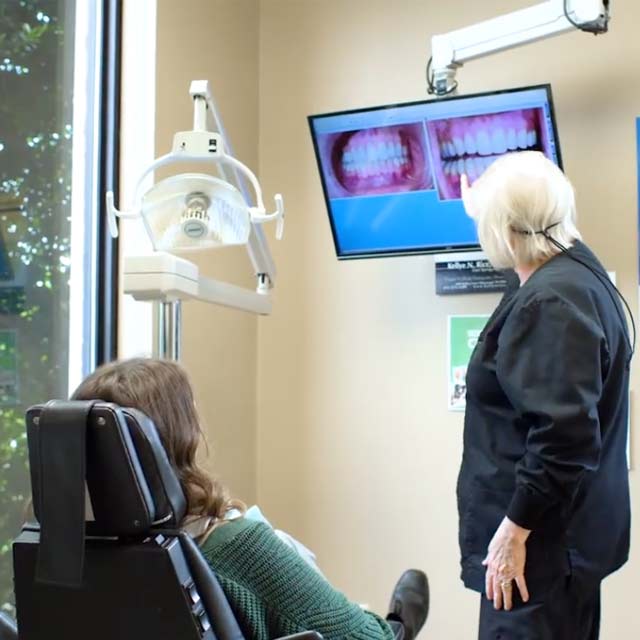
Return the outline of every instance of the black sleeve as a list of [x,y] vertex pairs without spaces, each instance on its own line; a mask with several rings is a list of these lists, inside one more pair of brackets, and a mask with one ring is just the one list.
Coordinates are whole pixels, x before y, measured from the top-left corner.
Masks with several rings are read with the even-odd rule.
[[597,406],[602,392],[603,362],[607,357],[606,339],[598,324],[569,303],[558,298],[533,301],[510,316],[500,334],[497,355],[497,374],[499,382],[518,415],[517,427],[528,429],[525,454],[516,465],[516,488],[507,513],[510,520],[527,529],[534,529],[546,510],[559,503],[571,501],[585,472],[597,469],[601,450],[601,435]]

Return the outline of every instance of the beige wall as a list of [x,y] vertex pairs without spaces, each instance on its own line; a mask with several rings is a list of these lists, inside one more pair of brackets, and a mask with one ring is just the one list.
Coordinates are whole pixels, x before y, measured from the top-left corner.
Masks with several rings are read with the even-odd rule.
[[[191,80],[208,79],[220,113],[233,144],[236,157],[255,168],[257,164],[258,138],[258,0],[190,0],[186,2],[157,0],[156,156],[169,152],[174,132],[193,128],[193,107],[188,91]],[[198,303],[184,304],[183,362],[193,377],[200,410],[208,427],[208,436],[215,456],[207,462],[226,482],[236,496],[250,502],[256,500],[256,395],[257,321],[254,316]],[[207,255],[197,261],[202,274],[253,287],[252,269],[245,250],[230,250]]]
[[[432,35],[534,3],[529,0],[452,0],[445,2],[422,0],[262,0],[260,22],[260,176],[267,194],[282,190],[288,212],[286,236],[274,251],[279,270],[274,316],[258,321],[258,497],[265,514],[316,550],[325,573],[353,598],[384,611],[393,581],[405,566],[425,567],[433,588],[433,609],[424,638],[467,640],[474,637],[478,597],[464,590],[458,579],[457,525],[454,487],[461,454],[462,416],[446,412],[446,319],[448,314],[486,312],[497,302],[494,296],[436,298],[432,260],[422,257],[337,263],[306,122],[307,114],[425,98],[424,67]],[[618,282],[635,309],[637,304],[636,231],[637,227],[634,119],[640,112],[640,38],[640,5],[634,0],[616,0],[610,35],[597,37],[577,33],[469,64],[459,75],[463,93],[545,82],[552,82],[566,170],[577,188],[582,226],[586,239],[618,275]],[[637,637],[636,580],[640,567],[638,559],[606,582],[603,640]],[[632,473],[635,509],[640,508],[637,471]]]

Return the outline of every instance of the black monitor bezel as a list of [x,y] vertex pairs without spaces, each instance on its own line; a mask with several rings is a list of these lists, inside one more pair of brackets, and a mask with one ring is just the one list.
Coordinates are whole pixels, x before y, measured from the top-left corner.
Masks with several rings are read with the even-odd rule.
[[398,108],[430,104],[437,102],[450,101],[514,93],[535,90],[545,90],[548,101],[558,166],[563,170],[563,165],[551,84],[547,83],[471,94],[449,96],[440,98],[399,103],[393,103],[376,106],[316,114],[307,116],[319,174],[322,186],[326,209],[330,224],[336,256],[340,260],[346,260],[423,255],[431,255],[475,251],[480,251],[482,247],[478,243],[450,246],[443,245],[430,248],[417,248],[371,251],[345,254],[341,252],[336,231],[318,146],[317,138],[313,125],[314,121],[322,118]]

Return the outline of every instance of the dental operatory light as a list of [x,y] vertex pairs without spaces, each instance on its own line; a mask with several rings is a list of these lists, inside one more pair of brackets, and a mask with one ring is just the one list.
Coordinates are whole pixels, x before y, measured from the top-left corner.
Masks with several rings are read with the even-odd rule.
[[540,4],[444,34],[434,36],[432,40],[432,54],[427,66],[427,77],[428,93],[443,97],[456,92],[459,84],[455,78],[457,69],[468,61],[577,29],[592,34],[607,33],[610,19],[610,0],[548,0]]
[[156,184],[143,196],[141,203],[141,214],[144,219],[155,249],[168,252],[212,249],[225,246],[247,244],[251,228],[251,217],[244,199],[237,189],[225,181],[203,174],[180,174],[166,179]]
[[[272,309],[271,292],[275,282],[276,269],[263,229],[264,222],[276,221],[276,239],[282,238],[284,218],[283,198],[280,194],[275,195],[275,211],[267,212],[259,182],[251,170],[235,158],[207,81],[193,81],[190,88],[194,109],[193,130],[175,133],[171,152],[157,159],[143,171],[136,184],[132,206],[122,212],[115,207],[113,192],[105,194],[109,226],[113,238],[118,236],[117,218],[141,219],[154,251],[125,256],[123,268],[123,291],[138,301],[152,302],[155,309],[154,356],[179,360],[181,339],[181,302],[196,300],[254,314],[267,315]],[[256,280],[255,290],[201,275],[197,264],[188,259],[192,252],[231,246],[245,246]],[[149,179],[156,170],[172,165],[189,163],[189,172],[177,173],[149,185]],[[193,163],[213,166],[214,171],[191,171]]]
[[[137,183],[133,208],[128,211],[120,211],[115,207],[112,193],[107,193],[107,208],[111,233],[116,238],[118,234],[116,218],[141,218],[155,251],[177,252],[212,249],[227,246],[244,245],[249,242],[252,226],[277,220],[276,238],[281,239],[283,230],[284,212],[282,195],[275,195],[275,212],[267,213],[259,183],[251,170],[226,152],[223,136],[219,133],[206,130],[207,101],[194,96],[194,130],[176,133],[171,153],[156,159],[143,173]],[[144,187],[147,176],[161,167],[184,162],[214,163],[221,173],[221,177],[202,173],[187,173],[175,175],[156,183],[149,190]],[[227,180],[225,168],[231,168],[238,182],[245,178],[252,187],[255,197],[255,205],[250,202],[248,192],[242,194],[238,187]]]

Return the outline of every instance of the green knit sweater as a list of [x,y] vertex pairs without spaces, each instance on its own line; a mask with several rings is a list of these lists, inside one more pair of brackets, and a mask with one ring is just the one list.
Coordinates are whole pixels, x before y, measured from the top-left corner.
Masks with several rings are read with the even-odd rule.
[[252,640],[268,640],[308,630],[319,631],[326,640],[393,640],[393,634],[386,622],[374,614],[363,610],[336,590],[292,549],[282,542],[268,525],[246,519],[239,519],[228,523],[215,530],[202,545],[201,551],[216,575],[245,635]]

